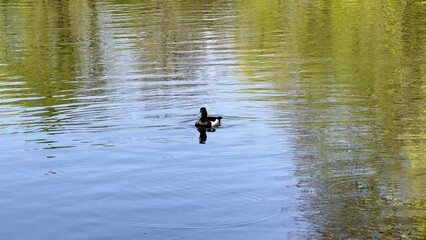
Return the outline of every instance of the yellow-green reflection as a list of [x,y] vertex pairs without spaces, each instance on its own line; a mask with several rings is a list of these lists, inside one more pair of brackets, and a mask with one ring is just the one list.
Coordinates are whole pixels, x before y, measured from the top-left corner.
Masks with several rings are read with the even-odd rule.
[[[239,24],[249,24],[239,33],[243,38],[237,47],[242,50],[239,60],[242,64],[241,73],[249,84],[270,84],[266,88],[276,92],[257,100],[275,102],[278,109],[277,117],[290,122],[291,128],[295,130],[294,147],[297,155],[299,184],[306,192],[302,198],[308,202],[304,207],[307,217],[312,220],[319,236],[351,238],[371,237],[388,238],[421,238],[425,236],[426,214],[425,150],[426,108],[426,48],[424,42],[426,35],[426,6],[420,2],[405,1],[245,1],[239,5],[242,14],[239,18]],[[266,89],[250,88],[246,92],[256,93]]]

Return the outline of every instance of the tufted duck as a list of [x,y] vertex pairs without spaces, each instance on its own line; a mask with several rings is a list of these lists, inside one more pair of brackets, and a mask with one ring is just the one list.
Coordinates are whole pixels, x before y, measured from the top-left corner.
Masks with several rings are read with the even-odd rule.
[[200,108],[199,117],[199,119],[195,124],[196,127],[202,127],[207,128],[216,127],[220,126],[220,124],[222,117],[220,116],[209,116],[205,107],[201,107],[203,108]]

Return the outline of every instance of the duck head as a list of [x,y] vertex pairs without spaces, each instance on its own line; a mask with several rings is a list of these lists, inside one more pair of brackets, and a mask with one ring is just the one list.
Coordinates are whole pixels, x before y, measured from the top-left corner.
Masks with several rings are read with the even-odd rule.
[[200,108],[199,116],[199,120],[203,121],[207,120],[207,115],[208,115],[207,111],[205,107],[201,107],[203,108]]

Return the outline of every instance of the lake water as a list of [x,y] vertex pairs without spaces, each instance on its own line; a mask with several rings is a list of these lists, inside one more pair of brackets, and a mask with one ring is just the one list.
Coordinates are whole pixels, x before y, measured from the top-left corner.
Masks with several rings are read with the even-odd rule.
[[[233,239],[426,239],[426,1],[288,1],[284,0],[162,1],[95,1],[0,1],[0,238],[5,239]],[[200,107],[206,107],[209,113],[223,115],[222,126],[207,133],[205,144],[200,144],[200,133],[194,126]]]

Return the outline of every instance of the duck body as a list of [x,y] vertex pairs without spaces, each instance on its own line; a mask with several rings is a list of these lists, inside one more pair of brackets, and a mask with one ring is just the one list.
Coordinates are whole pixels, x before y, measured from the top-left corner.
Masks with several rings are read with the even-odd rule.
[[195,124],[196,127],[201,127],[205,128],[218,127],[220,126],[220,119],[217,119],[213,121],[207,120],[201,121],[203,120],[198,120]]
[[222,116],[208,116],[208,114],[206,108],[202,107],[203,108],[200,108],[199,116],[199,120],[197,122],[196,120],[195,126],[198,127],[208,128],[215,127],[219,127],[221,122]]

